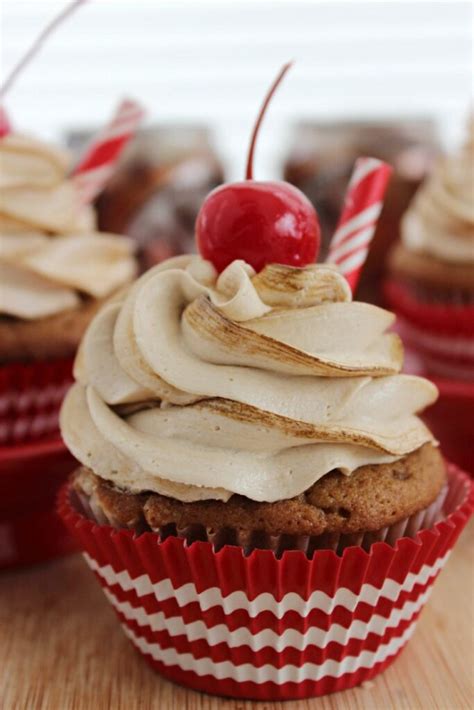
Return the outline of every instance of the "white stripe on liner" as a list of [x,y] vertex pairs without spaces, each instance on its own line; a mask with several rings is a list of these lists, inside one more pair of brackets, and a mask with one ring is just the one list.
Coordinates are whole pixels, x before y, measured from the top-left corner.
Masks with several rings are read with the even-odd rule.
[[149,613],[142,607],[133,607],[128,601],[122,602],[108,589],[104,588],[105,594],[113,606],[129,621],[133,621],[142,627],[148,627],[154,632],[166,631],[171,637],[185,635],[189,642],[204,640],[211,646],[223,643],[230,647],[248,646],[254,653],[267,646],[280,652],[289,647],[303,652],[310,644],[324,649],[331,641],[346,646],[351,639],[365,640],[370,632],[382,636],[388,628],[397,628],[402,621],[409,621],[425,604],[431,593],[432,586],[421,594],[416,601],[408,601],[400,608],[394,608],[388,618],[375,614],[368,621],[354,620],[348,628],[336,623],[330,624],[328,630],[310,626],[304,633],[287,627],[281,634],[269,629],[263,629],[256,633],[244,626],[231,630],[226,624],[219,624],[209,628],[202,620],[186,623],[181,616],[167,617],[163,612]]
[[330,613],[339,605],[352,612],[361,601],[374,607],[380,598],[386,598],[394,602],[402,592],[410,592],[416,584],[425,585],[429,579],[435,576],[444,565],[449,555],[449,550],[443,558],[438,558],[432,566],[424,565],[417,574],[409,573],[402,584],[387,578],[380,589],[369,584],[362,585],[360,592],[356,594],[346,588],[339,588],[332,597],[321,591],[314,591],[307,600],[293,592],[287,593],[279,602],[271,593],[261,593],[251,601],[241,589],[224,596],[218,587],[212,587],[198,593],[193,583],[187,583],[175,590],[169,578],[153,584],[147,573],[132,579],[126,569],[118,573],[109,565],[101,566],[85,552],[84,557],[91,568],[109,585],[118,585],[125,591],[133,590],[139,597],[152,593],[160,602],[174,597],[181,607],[196,601],[204,611],[218,605],[228,614],[240,609],[245,610],[252,618],[264,611],[268,611],[281,618],[289,611],[295,611],[304,617],[317,608],[325,613]]
[[335,232],[332,240],[329,254],[329,258],[332,258],[332,253],[339,244],[342,239],[343,239],[352,232],[357,230],[370,222],[375,222],[380,214],[382,207],[382,202],[377,202],[358,213],[354,217],[344,224]]
[[175,648],[168,648],[164,649],[157,643],[151,643],[144,638],[136,635],[131,629],[122,625],[125,634],[140,651],[150,655],[154,660],[162,663],[167,666],[178,666],[184,671],[192,671],[199,676],[210,675],[219,680],[230,679],[240,682],[252,682],[260,684],[270,681],[279,684],[290,682],[300,683],[306,680],[317,681],[326,676],[339,677],[349,673],[353,673],[361,668],[372,668],[377,662],[382,662],[399,651],[411,637],[416,625],[416,620],[405,631],[400,637],[395,637],[385,644],[380,645],[375,652],[366,650],[355,656],[348,656],[339,661],[328,659],[321,664],[307,663],[297,666],[289,664],[279,668],[267,663],[260,667],[247,663],[237,665],[229,661],[215,662],[211,659],[206,657],[197,659],[191,653],[178,653]]
[[331,263],[338,264],[346,255],[351,253],[355,249],[365,247],[369,244],[370,240],[375,228],[375,223],[372,223],[354,234],[351,238],[336,247],[331,253]]

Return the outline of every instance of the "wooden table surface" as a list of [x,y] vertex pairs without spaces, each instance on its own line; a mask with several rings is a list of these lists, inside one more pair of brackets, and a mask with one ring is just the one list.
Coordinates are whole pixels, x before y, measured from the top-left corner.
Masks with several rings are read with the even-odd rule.
[[359,688],[318,699],[287,703],[258,703],[224,700],[184,690],[159,677],[140,659],[122,633],[112,610],[82,558],[77,555],[30,569],[0,574],[0,709],[5,710],[216,710],[236,710],[297,708],[301,710],[467,710],[473,708],[474,628],[473,610],[474,588],[474,521],[471,521],[436,584],[434,591],[413,638],[396,662],[385,673]]

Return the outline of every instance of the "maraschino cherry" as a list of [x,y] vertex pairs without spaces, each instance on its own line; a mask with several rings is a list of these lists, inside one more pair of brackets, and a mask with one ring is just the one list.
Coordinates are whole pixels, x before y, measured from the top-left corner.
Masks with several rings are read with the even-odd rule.
[[196,223],[196,237],[199,250],[202,256],[213,263],[219,272],[236,259],[243,259],[259,272],[266,264],[275,263],[302,267],[315,261],[319,250],[320,238],[320,227],[315,208],[301,191],[284,181],[260,182],[253,180],[253,158],[257,135],[268,105],[276,89],[290,67],[290,63],[283,67],[270,89],[263,103],[254,128],[249,149],[245,181],[220,186],[209,194],[200,209]]

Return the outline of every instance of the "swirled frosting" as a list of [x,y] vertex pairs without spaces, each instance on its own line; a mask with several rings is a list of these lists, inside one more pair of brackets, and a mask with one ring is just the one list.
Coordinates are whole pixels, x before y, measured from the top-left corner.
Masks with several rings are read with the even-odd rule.
[[125,238],[96,232],[94,212],[91,207],[82,205],[74,183],[66,177],[69,163],[67,154],[33,139],[16,134],[9,134],[0,140],[0,313],[24,319],[42,318],[78,306],[81,293],[96,298],[105,297],[134,276],[135,268],[130,241]]
[[459,155],[448,156],[440,161],[430,177],[418,192],[410,208],[402,219],[402,240],[406,247],[413,251],[427,254],[442,261],[453,263],[474,263],[474,118],[470,119],[469,136]]
[[399,374],[404,354],[397,335],[385,332],[394,320],[391,313],[369,304],[353,302],[345,279],[331,266],[313,265],[302,269],[273,265],[256,274],[246,263],[237,260],[218,276],[211,264],[197,257],[178,257],[159,265],[141,277],[127,293],[104,307],[89,327],[76,360],[75,375],[77,381],[66,398],[61,415],[62,434],[73,455],[99,475],[132,492],[153,491],[185,501],[212,498],[226,500],[235,492],[257,501],[275,501],[296,496],[334,468],[348,474],[363,464],[390,462],[414,450],[433,437],[415,414],[436,399],[436,388],[425,379]]

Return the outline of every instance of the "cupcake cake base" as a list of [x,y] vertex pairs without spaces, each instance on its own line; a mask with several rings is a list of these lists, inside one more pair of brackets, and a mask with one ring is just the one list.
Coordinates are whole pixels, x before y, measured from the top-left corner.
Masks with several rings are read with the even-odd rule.
[[184,538],[187,542],[210,541],[216,550],[225,545],[239,545],[247,554],[255,549],[270,549],[279,557],[286,550],[301,550],[310,556],[316,549],[331,549],[340,553],[346,547],[357,545],[367,549],[376,541],[394,542],[400,537],[433,525],[442,507],[445,495],[445,467],[439,450],[428,444],[394,463],[363,466],[348,476],[336,471],[326,475],[298,497],[273,503],[259,503],[238,495],[225,502],[211,500],[187,503],[153,493],[132,494],[121,490],[86,468],[80,468],[74,479],[74,488],[84,510],[91,520],[117,528],[133,529],[137,533],[156,532],[162,540],[171,535]]
[[115,529],[89,519],[70,483],[60,494],[59,512],[85,552],[85,557],[115,609],[127,636],[152,667],[169,679],[194,689],[225,696],[271,700],[311,697],[349,688],[373,677],[393,661],[413,633],[420,612],[429,595],[432,584],[471,513],[474,502],[474,489],[467,476],[453,466],[448,467],[448,492],[442,506],[442,519],[429,529],[413,532],[414,537],[402,537],[393,545],[377,541],[367,551],[358,546],[347,547],[340,555],[331,550],[317,550],[310,556],[299,550],[285,551],[279,559],[272,550],[255,550],[246,555],[240,546],[226,545],[217,551],[211,541],[191,543],[172,534],[164,540],[157,533]]

